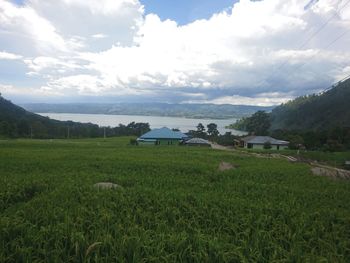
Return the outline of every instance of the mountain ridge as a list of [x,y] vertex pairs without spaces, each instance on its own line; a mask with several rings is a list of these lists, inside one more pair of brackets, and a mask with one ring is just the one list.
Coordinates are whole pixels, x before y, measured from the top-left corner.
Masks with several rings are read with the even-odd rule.
[[159,116],[170,117],[176,117],[195,118],[202,119],[206,118],[213,119],[220,119],[239,118],[248,116],[259,110],[271,111],[275,106],[269,106],[265,107],[261,106],[239,105],[235,105],[225,104],[221,105],[211,104],[178,104],[156,103],[66,103],[62,104],[30,103],[25,104],[20,104],[27,110],[39,113],[68,113],[91,114],[123,115]]

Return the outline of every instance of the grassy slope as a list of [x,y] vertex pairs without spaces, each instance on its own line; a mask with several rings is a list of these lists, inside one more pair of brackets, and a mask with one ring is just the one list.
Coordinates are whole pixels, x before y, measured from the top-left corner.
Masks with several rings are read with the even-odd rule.
[[304,150],[299,151],[299,155],[296,150],[292,150],[288,149],[284,150],[273,150],[251,149],[247,149],[243,148],[238,150],[245,152],[268,154],[273,153],[293,156],[297,158],[301,157],[308,160],[320,162],[322,164],[323,164],[343,169],[347,169],[349,168],[345,166],[345,161],[350,161],[350,151],[338,152],[311,151],[302,151]]
[[[0,141],[0,262],[7,262],[44,260],[48,262],[62,261],[73,262],[86,260],[111,262],[117,260],[138,262],[142,259],[155,262],[164,261],[252,261],[269,262],[275,260],[299,261],[327,259],[331,262],[345,262],[350,256],[350,183],[312,176],[307,166],[302,164],[291,164],[283,160],[246,157],[229,152],[183,147],[127,147],[128,138],[123,139],[62,141]],[[123,186],[124,190],[97,191],[92,184],[102,181],[112,181]],[[216,168],[221,161],[231,162],[240,166],[235,170],[219,173]],[[86,256],[87,248],[95,242],[103,242],[94,246]]]

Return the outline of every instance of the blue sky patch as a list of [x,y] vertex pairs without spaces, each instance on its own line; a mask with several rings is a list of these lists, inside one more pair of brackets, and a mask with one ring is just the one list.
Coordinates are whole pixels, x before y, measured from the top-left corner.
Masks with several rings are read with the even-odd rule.
[[181,25],[189,23],[199,19],[207,19],[211,17],[214,13],[220,12],[228,8],[231,8],[237,0],[176,0],[178,1],[170,0],[141,0],[141,2],[145,7],[146,14],[150,13],[154,13],[158,15],[163,20],[170,19],[175,21]]

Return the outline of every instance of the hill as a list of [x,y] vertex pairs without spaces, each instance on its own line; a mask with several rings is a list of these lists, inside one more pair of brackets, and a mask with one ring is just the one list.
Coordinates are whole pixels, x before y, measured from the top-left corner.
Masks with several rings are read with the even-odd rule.
[[98,125],[87,123],[86,124],[69,121],[59,121],[50,119],[30,112],[16,105],[0,96],[0,136],[7,137],[22,137],[45,138],[54,138],[77,137],[98,137],[100,134],[100,129]]
[[113,104],[99,103],[78,103],[56,104],[24,104],[21,106],[30,111],[40,113],[69,113],[92,114],[102,114],[125,115],[159,116],[195,118],[209,118],[216,119],[239,118],[249,116],[259,110],[270,111],[274,108],[272,107],[266,107],[242,105],[235,105],[195,104],[178,104],[156,103],[117,103]]
[[0,94],[0,137],[24,138],[28,137],[37,138],[90,138],[106,136],[129,135],[140,135],[142,131],[149,131],[149,123],[136,123],[132,122],[126,126],[122,125],[113,128],[109,127],[105,129],[94,124],[88,123],[82,123],[70,121],[61,121],[55,120],[32,113],[20,107],[5,99]]
[[321,94],[316,94],[300,97],[285,104],[283,104],[273,109],[270,115],[271,119],[271,130],[283,129],[286,130],[328,130],[334,127],[350,127],[350,78],[329,90]]

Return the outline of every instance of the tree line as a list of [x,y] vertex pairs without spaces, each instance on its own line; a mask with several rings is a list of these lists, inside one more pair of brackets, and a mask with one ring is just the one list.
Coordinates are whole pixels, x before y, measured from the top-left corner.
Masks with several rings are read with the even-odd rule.
[[79,123],[70,121],[60,122],[59,124],[54,121],[49,119],[40,121],[39,120],[31,121],[23,120],[23,119],[16,122],[0,121],[0,137],[7,138],[24,138],[47,139],[58,138],[56,139],[73,138],[93,138],[102,137],[125,136],[139,136],[151,129],[148,123],[138,123],[132,122],[127,125],[119,124],[119,126],[113,127],[100,127],[97,125],[89,123]]
[[201,123],[200,123],[196,126],[196,130],[191,130],[186,134],[190,136],[190,137],[194,137],[206,139],[215,142],[219,144],[228,146],[229,145],[233,145],[234,139],[238,137],[233,135],[232,134],[231,132],[227,132],[224,134],[220,134],[217,127],[217,124],[213,123],[209,123],[206,127]]

